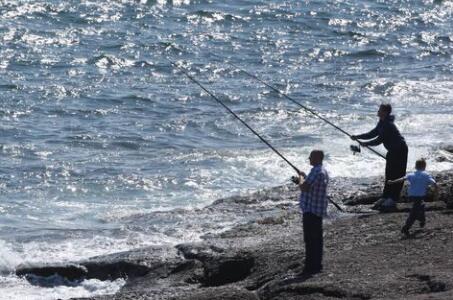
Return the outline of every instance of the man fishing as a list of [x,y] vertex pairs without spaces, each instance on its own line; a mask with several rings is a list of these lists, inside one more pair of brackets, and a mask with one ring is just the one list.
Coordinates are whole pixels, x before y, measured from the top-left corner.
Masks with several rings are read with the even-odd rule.
[[305,247],[305,265],[301,276],[310,276],[322,271],[323,243],[323,226],[322,222],[323,218],[327,213],[328,200],[327,195],[327,187],[329,180],[328,174],[322,164],[324,156],[323,150],[313,150],[310,154],[309,159],[310,163],[313,167],[307,176],[304,172],[300,172],[300,176],[296,182],[298,183],[301,191],[299,204],[303,214],[303,227]]
[[[374,208],[384,212],[391,211],[396,209],[396,202],[399,200],[401,191],[403,186],[403,182],[391,185],[386,184],[388,180],[394,180],[403,177],[406,173],[408,148],[404,138],[400,133],[394,122],[395,117],[391,115],[392,107],[390,104],[381,104],[377,113],[379,121],[376,127],[372,130],[370,132],[358,135],[352,135],[351,139],[358,141],[363,146],[376,146],[382,143],[387,150],[385,173],[385,183],[381,200],[377,201]],[[371,140],[365,142],[358,140]]]

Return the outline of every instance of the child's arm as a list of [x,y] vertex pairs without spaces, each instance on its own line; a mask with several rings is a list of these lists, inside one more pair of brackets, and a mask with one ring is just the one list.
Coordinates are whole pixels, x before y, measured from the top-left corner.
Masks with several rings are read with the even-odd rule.
[[388,179],[387,184],[393,184],[405,181],[407,178],[406,176],[393,180],[389,180]]
[[436,194],[438,194],[439,189],[437,183],[433,178],[430,183],[430,185],[433,189]]
[[432,188],[433,195],[433,199],[434,201],[438,201],[439,199],[439,189],[437,183],[433,180],[430,184],[430,188]]
[[438,187],[437,183],[433,177],[431,176],[429,176],[429,181],[428,183],[430,187],[434,189],[435,192],[438,192]]

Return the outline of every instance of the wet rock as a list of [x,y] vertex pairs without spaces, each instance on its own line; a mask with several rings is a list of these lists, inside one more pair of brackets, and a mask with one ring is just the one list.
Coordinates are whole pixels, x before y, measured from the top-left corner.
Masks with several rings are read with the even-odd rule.
[[249,254],[237,254],[236,256],[230,257],[221,256],[219,257],[213,257],[204,261],[203,260],[204,274],[201,283],[206,286],[219,286],[243,280],[250,275],[252,268],[254,264],[254,258]]
[[431,276],[427,275],[417,274],[413,274],[415,275],[408,275],[409,278],[415,278],[422,282],[426,283],[426,287],[425,291],[428,293],[434,293],[443,292],[447,290],[447,285],[443,282],[432,278]]
[[203,261],[219,253],[222,253],[226,250],[221,248],[213,245],[208,245],[201,243],[189,243],[185,244],[180,244],[175,247],[179,252],[181,254],[187,259],[195,259]]
[[225,249],[211,245],[209,246],[201,244],[184,244],[176,246],[186,259],[192,259],[200,261],[203,267],[203,276],[199,278],[199,282],[205,286],[219,286],[245,279],[249,275],[254,264],[254,258],[250,253],[244,252],[236,252],[231,249]]
[[16,275],[19,276],[33,275],[41,277],[50,277],[54,275],[58,275],[65,278],[69,280],[77,280],[83,278],[87,276],[88,272],[87,268],[81,265],[70,264],[66,265],[60,264],[62,265],[40,265],[42,266],[37,265],[33,266],[21,265],[17,267]]
[[257,220],[257,223],[263,225],[272,225],[283,224],[284,222],[284,217],[282,216],[278,216],[276,217],[267,217],[260,220]]
[[16,271],[16,275],[21,276],[33,275],[43,277],[48,277],[56,274],[69,280],[96,279],[103,280],[114,280],[118,278],[131,278],[144,276],[151,271],[168,272],[169,268],[173,267],[183,260],[177,256],[176,249],[169,247],[150,247],[140,249],[91,258],[91,259],[75,263],[51,265],[19,266]]
[[299,299],[304,296],[304,299],[320,299],[324,298],[335,299],[337,298],[363,300],[370,299],[372,296],[365,294],[361,294],[352,292],[337,286],[331,283],[307,282],[303,282],[296,280],[290,280],[280,281],[265,287],[258,292],[259,297],[261,300],[292,299]]
[[110,280],[114,280],[120,278],[125,278],[143,276],[149,272],[150,268],[146,266],[125,261],[118,260],[113,262],[107,263],[85,262],[84,267],[88,270],[85,278],[89,279]]
[[441,149],[450,153],[453,154],[453,145],[446,145],[441,148]]
[[379,200],[382,194],[382,191],[375,191],[372,193],[367,193],[362,191],[358,191],[357,194],[344,199],[343,203],[346,205],[350,206],[361,205],[369,205],[373,204],[378,200]]
[[452,162],[453,160],[453,145],[444,145],[446,146],[442,146],[437,152],[436,161],[441,162]]
[[[190,300],[211,300],[215,299],[230,300],[260,300],[256,294],[252,292],[245,289],[240,289],[236,287],[232,286],[223,286],[225,287],[207,288],[186,295],[185,299]],[[180,298],[174,298],[177,299],[182,299]]]

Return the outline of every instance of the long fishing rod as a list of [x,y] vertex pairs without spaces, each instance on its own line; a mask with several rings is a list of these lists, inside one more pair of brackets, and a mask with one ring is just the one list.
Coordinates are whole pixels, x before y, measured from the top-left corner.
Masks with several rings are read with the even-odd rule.
[[[245,74],[261,83],[276,92],[297,105],[306,111],[312,114],[316,117],[320,119],[346,135],[352,139],[352,135],[322,116],[314,110],[302,104],[298,101],[288,95],[255,75],[247,71],[233,63],[225,59],[214,53],[210,52],[210,54],[220,59],[225,63],[239,70]],[[364,143],[358,141],[360,145],[365,147],[377,155],[386,160],[386,157],[377,151],[370,147],[362,144]],[[356,151],[360,151],[359,147]],[[353,148],[356,149],[358,148]]]
[[197,85],[203,90],[207,93],[216,101],[221,105],[245,126],[254,134],[264,143],[278,155],[295,170],[298,175],[302,172],[287,159],[275,148],[265,139],[251,127],[233,111],[221,100],[210,91],[203,85],[192,76],[183,68],[179,66],[174,62],[167,57],[165,57],[170,63],[178,69],[182,71],[189,79]]
[[[192,76],[183,68],[179,66],[173,61],[164,55],[163,57],[169,61],[171,65],[178,69],[191,80],[191,81],[197,85],[209,95],[217,102],[221,105],[245,126],[265,144],[285,161],[289,165],[295,170],[298,175],[302,173],[299,169],[286,158],[274,147],[265,139],[250,126],[232,110],[221,100],[210,91],[202,84]],[[344,210],[336,203],[329,197],[328,200],[339,210],[343,212]]]

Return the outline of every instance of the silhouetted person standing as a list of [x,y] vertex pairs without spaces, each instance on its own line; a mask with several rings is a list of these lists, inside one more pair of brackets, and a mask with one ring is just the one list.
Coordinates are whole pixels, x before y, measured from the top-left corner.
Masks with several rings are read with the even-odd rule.
[[391,115],[392,109],[391,104],[381,104],[377,113],[379,121],[376,127],[368,133],[352,136],[350,137],[354,140],[371,140],[365,142],[359,141],[360,144],[364,146],[376,146],[382,143],[388,151],[386,156],[385,179],[385,184],[381,201],[377,202],[376,208],[378,208],[382,211],[386,211],[395,209],[396,203],[399,199],[403,185],[403,181],[392,185],[387,184],[387,180],[394,180],[403,177],[406,173],[408,148],[404,138],[400,133],[394,122],[395,116]]

